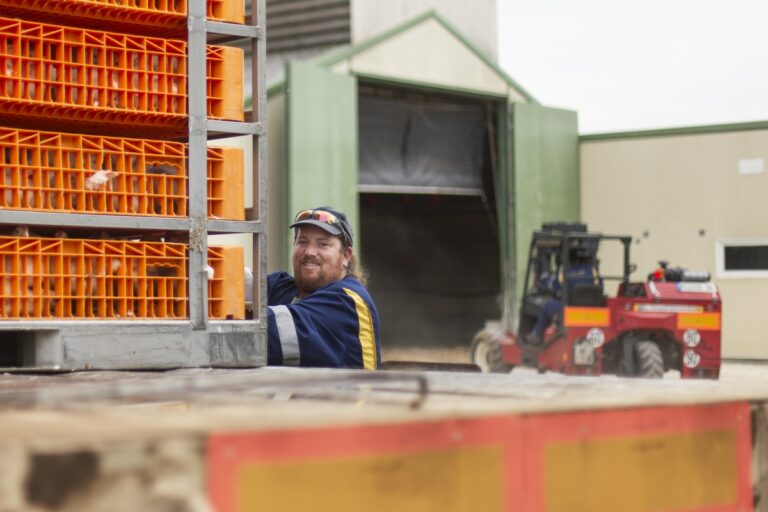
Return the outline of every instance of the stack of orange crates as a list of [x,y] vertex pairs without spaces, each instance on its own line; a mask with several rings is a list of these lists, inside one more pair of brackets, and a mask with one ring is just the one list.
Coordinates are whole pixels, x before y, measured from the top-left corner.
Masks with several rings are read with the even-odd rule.
[[[182,137],[187,135],[187,98],[186,45],[185,41],[82,29],[0,17],[0,121],[14,123],[34,121],[40,127],[58,130],[64,125],[74,131],[149,134],[161,137]],[[243,51],[237,48],[209,46],[207,51],[208,65],[208,117],[236,121],[243,121]]]
[[[0,237],[0,279],[3,289],[0,304],[0,319],[182,319],[187,317],[187,246],[176,243],[87,239],[25,237]],[[209,247],[209,317],[217,319],[242,319],[244,314],[243,253],[241,247]]]
[[187,252],[185,245],[160,242],[132,242],[113,240],[85,240],[27,237],[0,237],[0,273],[3,283],[3,300],[0,306],[0,318],[11,319],[180,319],[186,317]]
[[[117,32],[125,32],[163,37],[183,38],[186,34],[187,18],[187,2],[183,0],[132,0],[128,3],[114,0],[0,0],[0,11],[12,12],[14,17],[30,18],[52,23],[66,25],[74,23],[81,27],[99,29],[106,26]],[[244,3],[227,0],[207,0],[207,16],[208,20],[243,24],[244,20]]]
[[[156,215],[182,217],[187,215],[187,146],[180,142],[46,132],[0,127],[0,152],[2,175],[0,182],[0,208],[77,213],[105,213],[119,215]],[[244,220],[244,208],[242,196],[243,176],[243,152],[241,148],[223,147],[209,147],[207,151],[208,175],[208,213],[213,219]]]
[[[66,213],[184,217],[188,215],[187,144],[173,140],[187,136],[186,0],[138,0],[124,3],[111,0],[0,0],[0,205],[2,209]],[[37,236],[24,227],[0,226],[0,319],[179,319],[188,318],[188,247],[180,243],[115,239],[95,226],[92,233],[71,239],[63,229],[59,238]],[[216,119],[243,121],[243,51],[237,48],[209,46],[207,50],[208,117]],[[240,148],[212,147],[208,149],[208,216],[219,219],[243,220],[243,154]],[[209,252],[209,318],[244,319],[242,247],[210,247]],[[208,0],[208,19],[243,24],[243,0]]]

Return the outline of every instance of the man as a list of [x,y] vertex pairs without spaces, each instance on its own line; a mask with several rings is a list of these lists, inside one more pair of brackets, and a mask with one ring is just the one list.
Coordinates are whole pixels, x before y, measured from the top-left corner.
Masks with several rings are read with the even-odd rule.
[[380,367],[379,322],[377,310],[364,285],[365,279],[358,267],[353,251],[353,232],[345,214],[327,206],[299,212],[290,227],[295,229],[292,258],[293,276],[281,271],[268,275],[268,365],[279,365],[375,369]]
[[528,338],[529,343],[540,344],[545,330],[552,322],[556,314],[562,310],[563,306],[561,295],[563,280],[567,285],[569,290],[580,284],[592,284],[602,286],[602,282],[590,257],[577,249],[572,249],[569,255],[570,264],[564,272],[562,265],[558,262],[558,267],[554,276],[547,276],[544,280],[545,293],[549,294],[552,298],[545,303]]

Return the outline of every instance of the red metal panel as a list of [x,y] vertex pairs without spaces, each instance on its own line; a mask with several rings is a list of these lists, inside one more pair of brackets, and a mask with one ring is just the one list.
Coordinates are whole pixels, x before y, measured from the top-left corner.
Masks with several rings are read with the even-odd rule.
[[[535,511],[551,509],[553,492],[546,487],[557,468],[547,464],[547,455],[555,447],[593,447],[600,443],[616,441],[628,445],[635,443],[652,447],[660,440],[679,439],[701,440],[707,436],[725,434],[726,450],[733,454],[733,468],[720,468],[720,474],[703,477],[699,467],[707,462],[707,452],[715,447],[689,443],[686,453],[701,454],[681,462],[692,469],[687,477],[698,479],[693,483],[699,488],[706,488],[714,479],[724,479],[724,472],[731,471],[733,485],[727,489],[728,500],[694,507],[688,506],[666,509],[692,511],[751,510],[750,455],[751,446],[749,404],[743,403],[672,406],[524,415],[514,414],[492,417],[317,428],[260,432],[220,433],[209,436],[207,451],[208,483],[211,500],[216,510],[224,512],[237,510],[238,487],[249,484],[241,471],[247,467],[267,468],[272,464],[296,464],[335,460],[354,461],[355,457],[388,456],[395,454],[416,454],[439,450],[497,446],[504,450],[504,474],[499,476],[503,481],[506,503],[504,510]],[[602,460],[585,458],[584,473],[607,468],[588,467]],[[638,466],[632,470],[649,477],[655,468]],[[387,489],[371,489],[369,499],[377,500],[376,493]]]

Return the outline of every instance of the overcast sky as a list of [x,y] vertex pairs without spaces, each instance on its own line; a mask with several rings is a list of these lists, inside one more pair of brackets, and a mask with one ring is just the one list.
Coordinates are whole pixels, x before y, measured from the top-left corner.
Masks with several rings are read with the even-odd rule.
[[768,0],[497,0],[499,45],[499,63],[505,71],[542,104],[579,111],[579,133],[589,133],[768,120]]

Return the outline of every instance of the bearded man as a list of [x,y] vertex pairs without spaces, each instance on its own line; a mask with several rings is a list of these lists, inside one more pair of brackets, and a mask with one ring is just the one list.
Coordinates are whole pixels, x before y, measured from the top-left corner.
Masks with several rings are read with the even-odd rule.
[[380,368],[379,327],[378,312],[365,286],[366,278],[353,253],[353,232],[345,214],[327,206],[299,211],[290,227],[295,229],[292,258],[293,276],[283,271],[273,273],[268,276],[268,364],[273,365],[374,369]]

